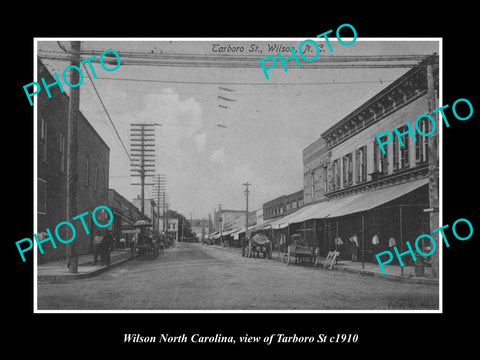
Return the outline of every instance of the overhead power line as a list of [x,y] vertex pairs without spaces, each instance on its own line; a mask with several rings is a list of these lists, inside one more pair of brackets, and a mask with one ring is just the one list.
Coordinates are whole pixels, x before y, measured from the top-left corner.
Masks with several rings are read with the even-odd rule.
[[[154,66],[177,67],[205,67],[228,68],[260,68],[259,63],[260,57],[255,56],[235,55],[197,54],[164,53],[158,54],[136,54],[125,52],[118,52],[122,65]],[[303,63],[300,69],[343,68],[407,68],[416,66],[422,61],[432,55],[374,55],[336,56],[330,55],[320,57],[314,61]],[[48,59],[70,61],[74,55],[67,53],[55,53],[39,52],[41,58]],[[96,55],[101,52],[93,51],[82,52],[82,55]],[[99,56],[91,61],[94,62],[100,62]]]
[[83,65],[90,81],[99,100],[109,120],[125,152],[130,161],[132,160],[129,153],[118,132],[115,125],[112,120],[100,96],[92,79],[87,68],[86,69],[85,62]]
[[[284,85],[286,86],[295,85],[300,86],[304,85],[308,86],[329,85],[362,84],[377,83],[380,81],[379,80],[373,81],[341,81],[319,82],[249,82],[223,82],[193,81],[168,80],[152,79],[123,78],[109,77],[105,77],[97,76],[96,79],[103,80],[124,81],[141,82],[164,83],[189,84],[204,85],[218,85],[222,84],[246,86],[280,86]],[[382,80],[382,82],[390,82],[394,80]],[[243,93],[238,93],[238,92],[234,95],[246,95]],[[166,93],[167,96],[172,94]],[[253,95],[251,94],[245,94],[248,95]]]

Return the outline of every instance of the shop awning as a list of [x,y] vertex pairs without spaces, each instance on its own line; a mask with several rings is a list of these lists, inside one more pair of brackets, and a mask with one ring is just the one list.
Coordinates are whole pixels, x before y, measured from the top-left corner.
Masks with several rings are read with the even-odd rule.
[[306,221],[306,220],[336,217],[352,214],[373,209],[409,193],[429,183],[427,179],[420,179],[414,181],[392,186],[378,190],[375,190],[344,198],[315,204],[304,208],[305,210],[294,217],[289,219],[290,223],[296,223]]
[[[269,225],[277,219],[267,219],[253,226],[249,227],[248,231],[256,231],[261,230],[265,228],[269,228]],[[243,230],[245,229],[244,227]]]
[[295,212],[285,216],[272,222],[270,225],[273,229],[282,229],[288,226],[288,225],[293,222],[291,220],[299,216],[310,209],[311,206],[306,206],[301,208]]
[[330,217],[336,217],[356,213],[373,209],[381,206],[389,202],[407,194],[423,186],[428,184],[428,179],[421,179],[393,186],[392,186],[378,190],[368,192],[353,196],[349,201],[334,209],[330,212]]
[[222,235],[223,236],[227,236],[232,234],[240,230],[238,229],[231,229],[231,230],[223,232]]

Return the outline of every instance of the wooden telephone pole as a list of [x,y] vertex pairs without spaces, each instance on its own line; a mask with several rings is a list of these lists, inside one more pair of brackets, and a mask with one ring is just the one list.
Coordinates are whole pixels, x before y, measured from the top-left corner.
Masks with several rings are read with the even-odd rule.
[[[439,240],[439,232],[433,233],[433,230],[439,229],[439,142],[439,128],[440,126],[438,112],[432,113],[438,128],[429,138],[428,149],[429,179],[429,194],[430,210],[429,215],[430,233],[435,240],[437,252],[436,250],[432,255],[432,271],[434,278],[439,278],[439,249],[442,243]],[[427,96],[428,100],[429,114],[438,107],[437,99],[438,97],[435,90],[434,71],[435,66],[438,70],[438,65],[434,61],[435,57],[432,57],[432,60],[427,64],[426,68],[428,92]]]
[[155,124],[149,123],[131,123],[130,136],[131,143],[130,144],[131,166],[131,176],[140,176],[140,183],[130,184],[133,185],[141,185],[141,210],[142,218],[145,218],[145,200],[144,189],[146,185],[155,185],[152,183],[146,183],[144,178],[154,176],[155,168]]
[[[160,223],[159,219],[162,218],[162,230],[164,230],[164,224],[165,226],[164,220],[165,210],[163,205],[163,210],[161,213],[160,209],[162,202],[165,204],[165,197],[164,199],[166,188],[166,178],[164,174],[157,174],[154,178],[153,192],[153,196],[156,197],[157,205],[157,220],[154,224],[154,228],[160,233]],[[162,216],[159,215],[162,213]]]
[[249,203],[248,201],[250,192],[248,188],[251,184],[250,184],[247,182],[243,184],[246,188],[245,188],[244,192],[246,196],[246,220],[245,233],[245,237],[247,238],[249,222]]
[[[67,153],[67,158],[66,211],[66,221],[73,222],[72,218],[77,215],[76,197],[78,177],[77,170],[78,134],[78,125],[79,109],[80,93],[79,86],[71,88],[69,99],[69,105],[67,139],[68,148]],[[76,242],[74,241],[66,244],[66,254],[68,270],[72,273],[78,273],[78,257],[76,249]],[[80,55],[81,45],[80,41],[72,41],[71,45],[74,58],[70,64],[79,68],[80,64]],[[79,71],[70,71],[70,84],[79,84]]]

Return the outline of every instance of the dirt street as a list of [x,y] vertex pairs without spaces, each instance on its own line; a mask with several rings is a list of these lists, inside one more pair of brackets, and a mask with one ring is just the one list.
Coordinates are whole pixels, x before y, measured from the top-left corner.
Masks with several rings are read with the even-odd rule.
[[407,283],[298,265],[287,265],[277,260],[243,258],[238,252],[200,244],[179,243],[176,247],[168,249],[154,261],[134,259],[95,277],[61,282],[38,282],[38,309],[107,310],[314,310],[346,310],[439,309],[439,287],[435,285],[424,285]]

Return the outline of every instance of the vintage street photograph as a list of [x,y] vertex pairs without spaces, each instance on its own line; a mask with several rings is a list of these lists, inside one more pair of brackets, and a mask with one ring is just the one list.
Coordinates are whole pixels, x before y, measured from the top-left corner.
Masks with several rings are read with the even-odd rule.
[[442,312],[442,241],[439,235],[441,208],[442,125],[437,109],[442,106],[442,38],[358,38],[346,29],[344,38],[338,39],[332,31],[328,43],[322,38],[237,38],[35,38],[35,82],[26,90],[26,107],[33,103],[35,142],[35,224],[37,240],[32,250],[34,265],[34,312]]

